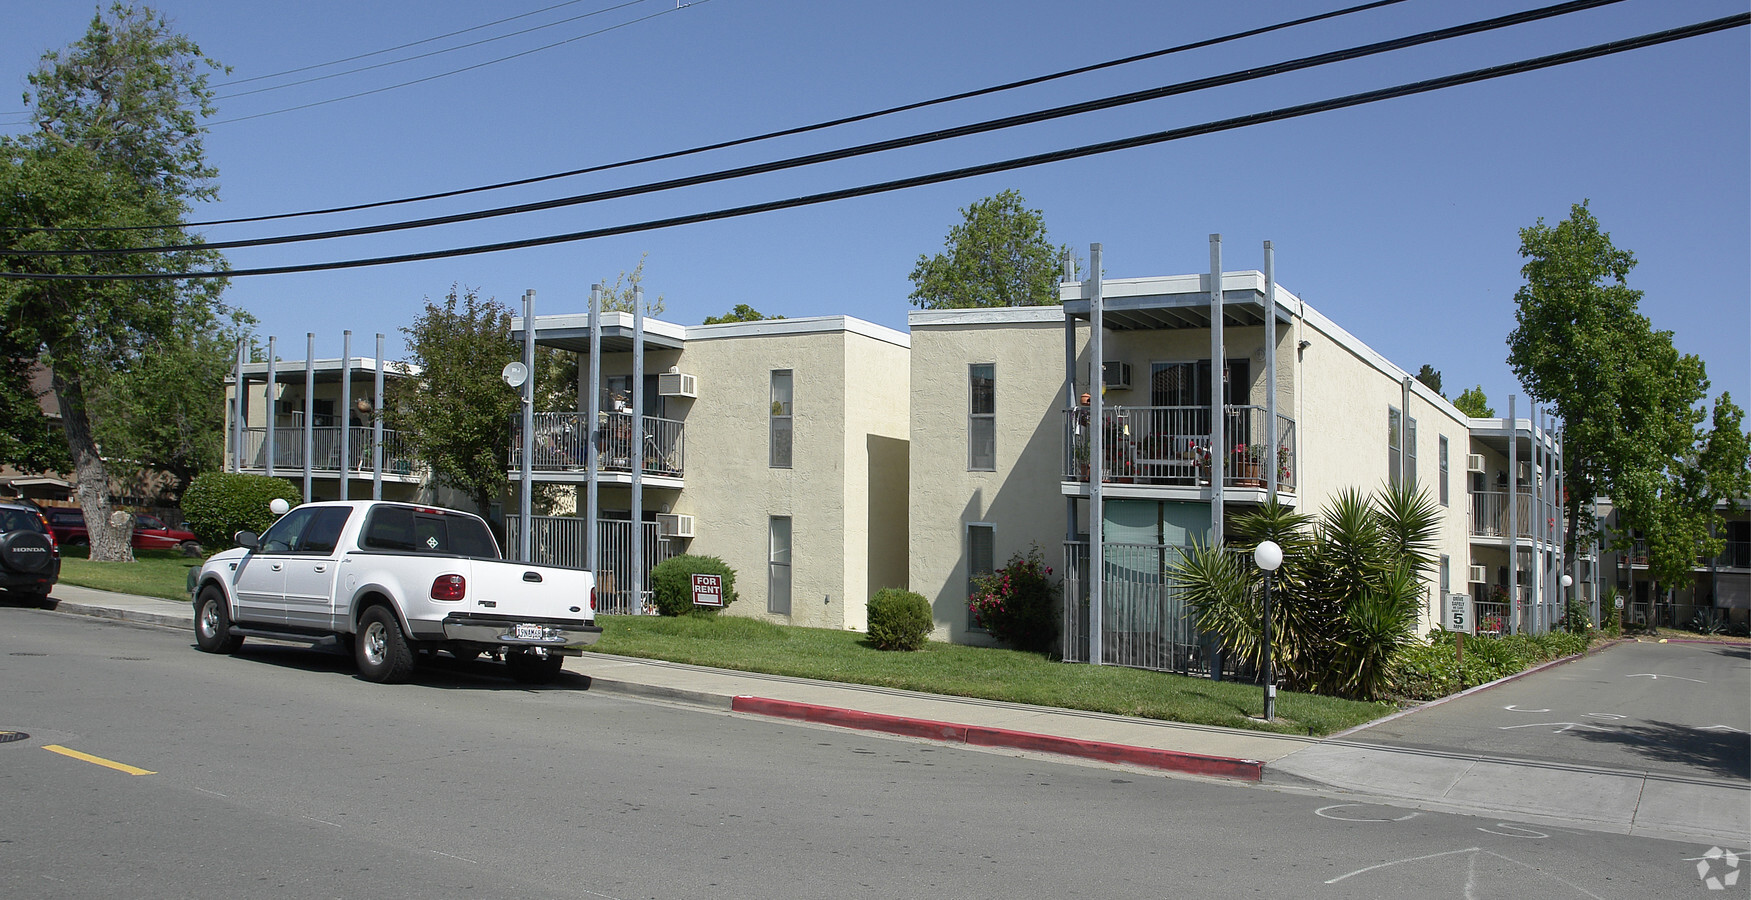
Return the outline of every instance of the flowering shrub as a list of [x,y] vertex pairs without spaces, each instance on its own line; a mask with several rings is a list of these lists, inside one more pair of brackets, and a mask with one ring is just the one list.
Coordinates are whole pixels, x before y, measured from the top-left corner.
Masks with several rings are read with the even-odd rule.
[[1050,652],[1056,644],[1059,628],[1057,602],[1060,591],[1059,583],[1051,578],[1052,569],[1044,564],[1041,552],[1036,545],[1026,555],[1016,554],[1005,567],[989,575],[975,577],[973,594],[969,604],[975,624],[989,631],[994,637],[1016,649],[1035,652]]

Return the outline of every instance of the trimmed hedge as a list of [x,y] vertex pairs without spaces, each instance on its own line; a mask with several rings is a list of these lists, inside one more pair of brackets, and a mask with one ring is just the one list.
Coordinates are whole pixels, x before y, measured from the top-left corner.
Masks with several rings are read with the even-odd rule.
[[1437,630],[1429,634],[1428,643],[1417,643],[1395,655],[1390,668],[1390,693],[1404,699],[1432,700],[1457,692],[1461,686],[1473,687],[1517,673],[1543,662],[1584,652],[1590,644],[1590,637],[1560,631],[1539,635],[1472,636],[1465,643],[1463,680],[1458,666],[1455,633]]
[[209,472],[197,476],[183,494],[181,507],[188,528],[208,547],[225,548],[233,546],[235,532],[247,530],[261,533],[276,520],[268,505],[273,499],[280,498],[295,506],[301,502],[301,491],[288,480],[258,475]]
[[714,613],[716,608],[695,607],[692,601],[692,574],[712,574],[721,576],[723,608],[727,608],[737,597],[734,588],[735,572],[717,556],[682,555],[669,558],[652,568],[650,578],[655,606],[660,614],[666,616],[678,616],[699,612]]
[[920,594],[897,588],[885,588],[873,596],[867,604],[869,638],[879,650],[915,651],[922,648],[934,626],[932,612],[926,599]]

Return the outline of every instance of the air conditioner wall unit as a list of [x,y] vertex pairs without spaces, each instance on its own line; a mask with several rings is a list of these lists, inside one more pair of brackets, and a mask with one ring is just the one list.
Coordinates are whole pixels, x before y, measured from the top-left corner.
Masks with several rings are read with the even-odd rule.
[[1127,390],[1131,389],[1132,367],[1127,363],[1109,360],[1102,363],[1102,383],[1109,390]]
[[1482,473],[1486,471],[1485,468],[1484,458],[1482,454],[1467,454],[1467,471],[1470,472]]
[[658,514],[657,519],[659,536],[669,538],[685,538],[690,539],[695,536],[695,521],[693,515],[675,514]]
[[667,397],[676,397],[697,398],[697,377],[692,374],[675,372],[658,374],[658,394]]
[[1469,568],[1469,582],[1480,584],[1487,582],[1486,571],[1486,567],[1481,565],[1471,565]]

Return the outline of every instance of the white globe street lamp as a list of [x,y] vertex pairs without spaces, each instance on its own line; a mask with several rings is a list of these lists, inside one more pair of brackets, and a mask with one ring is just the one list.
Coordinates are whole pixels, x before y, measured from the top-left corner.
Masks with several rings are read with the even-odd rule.
[[1263,619],[1264,717],[1265,721],[1274,721],[1276,687],[1271,645],[1272,577],[1283,561],[1283,551],[1275,541],[1266,540],[1257,545],[1253,556],[1255,562],[1264,574],[1265,582]]

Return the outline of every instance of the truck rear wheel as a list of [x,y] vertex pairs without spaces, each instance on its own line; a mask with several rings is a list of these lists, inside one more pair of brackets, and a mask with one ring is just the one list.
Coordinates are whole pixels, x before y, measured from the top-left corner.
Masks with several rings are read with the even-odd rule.
[[383,606],[373,606],[365,611],[360,621],[360,629],[354,644],[356,661],[360,674],[364,679],[379,683],[399,683],[407,681],[414,668],[414,655],[394,613]]
[[198,649],[206,652],[230,654],[236,652],[243,643],[243,637],[229,634],[230,623],[226,599],[222,591],[215,586],[209,585],[200,591],[195,609],[194,622]]

